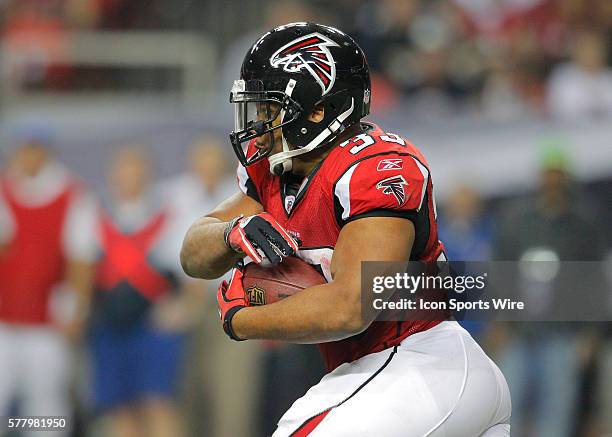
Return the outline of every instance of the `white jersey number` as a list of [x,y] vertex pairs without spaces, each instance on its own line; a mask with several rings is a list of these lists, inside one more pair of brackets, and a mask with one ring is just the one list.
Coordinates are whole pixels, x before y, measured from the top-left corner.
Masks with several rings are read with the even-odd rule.
[[[355,155],[376,142],[374,138],[368,134],[359,134],[352,138],[341,143],[339,147],[345,147],[350,144],[354,144],[352,148],[349,151],[350,153]],[[381,140],[386,142],[399,144],[405,147],[406,143],[402,138],[395,134],[389,133],[384,134],[386,135],[381,135],[380,138]]]

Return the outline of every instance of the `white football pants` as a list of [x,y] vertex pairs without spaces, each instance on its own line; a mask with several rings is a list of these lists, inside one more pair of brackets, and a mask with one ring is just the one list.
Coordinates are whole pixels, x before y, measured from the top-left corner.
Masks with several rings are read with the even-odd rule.
[[343,364],[324,377],[301,398],[297,400],[281,419],[273,437],[346,437],[510,437],[511,400],[508,387],[504,377],[498,368],[487,356],[466,330],[455,321],[446,321],[427,331],[414,334],[403,341],[399,346],[365,356],[351,363]]
[[[20,406],[19,414],[27,416],[69,416],[71,412],[69,396],[70,366],[71,357],[69,348],[62,335],[50,327],[46,326],[35,327],[11,325],[0,323],[0,416],[8,415],[11,402],[18,399]],[[34,431],[22,434],[49,437],[68,435],[68,431]]]

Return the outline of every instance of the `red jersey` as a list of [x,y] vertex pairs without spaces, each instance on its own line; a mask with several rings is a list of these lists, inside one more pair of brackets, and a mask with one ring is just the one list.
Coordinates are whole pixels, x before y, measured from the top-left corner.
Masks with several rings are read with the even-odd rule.
[[71,184],[53,200],[42,206],[33,207],[22,205],[13,195],[9,186],[9,182],[4,180],[0,184],[0,188],[16,222],[16,234],[9,243],[7,252],[0,255],[0,321],[17,324],[45,324],[49,322],[48,303],[53,287],[62,281],[64,277],[65,256],[61,244],[61,239],[64,223],[71,198],[76,190]]
[[125,329],[139,322],[150,313],[151,305],[172,290],[176,285],[172,274],[153,261],[151,253],[165,232],[168,220],[166,212],[158,212],[140,227],[129,232],[120,228],[112,217],[101,211],[99,219],[100,255],[96,267],[95,290],[92,320],[94,325]]
[[[302,244],[297,256],[319,269],[328,281],[332,280],[330,268],[333,251],[342,227],[350,221],[373,216],[395,216],[410,219],[416,229],[410,260],[433,261],[444,258],[444,248],[438,237],[432,181],[427,161],[416,147],[397,135],[383,132],[378,126],[364,123],[362,132],[334,147],[326,158],[303,180],[297,193],[287,189],[290,184],[291,175],[275,176],[270,173],[268,161],[264,159],[248,167],[238,166],[238,182],[243,192],[256,200],[289,232],[299,238]],[[319,345],[327,366],[331,370],[345,362],[350,362],[370,353],[377,352],[398,344],[409,335],[434,327],[439,321],[376,322],[360,334],[346,339]]]

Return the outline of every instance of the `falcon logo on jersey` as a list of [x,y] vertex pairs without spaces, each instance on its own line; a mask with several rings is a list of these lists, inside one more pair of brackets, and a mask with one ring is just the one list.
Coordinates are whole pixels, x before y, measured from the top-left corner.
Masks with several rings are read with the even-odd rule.
[[377,171],[396,170],[401,170],[403,167],[403,160],[401,159],[384,159],[378,162]]
[[379,182],[376,187],[381,190],[382,190],[383,194],[391,194],[395,197],[398,202],[400,206],[404,204],[406,200],[406,195],[404,187],[408,185],[408,184],[402,175],[397,175],[385,179]]
[[335,62],[328,48],[329,47],[338,47],[339,45],[330,39],[318,33],[312,33],[294,40],[282,47],[274,53],[270,59],[271,66],[275,68],[283,68],[284,72],[294,73],[306,70],[310,73],[321,87],[324,95],[332,88],[336,77],[336,69]]

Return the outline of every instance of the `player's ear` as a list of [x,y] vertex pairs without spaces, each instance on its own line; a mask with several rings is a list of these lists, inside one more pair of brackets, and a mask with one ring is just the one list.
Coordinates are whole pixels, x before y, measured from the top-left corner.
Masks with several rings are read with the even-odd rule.
[[317,123],[321,122],[324,118],[325,114],[325,111],[323,105],[318,105],[314,107],[314,108],[310,115],[309,114],[308,121],[309,121]]

